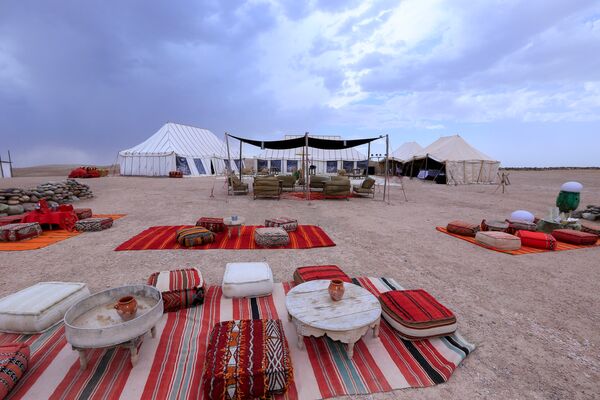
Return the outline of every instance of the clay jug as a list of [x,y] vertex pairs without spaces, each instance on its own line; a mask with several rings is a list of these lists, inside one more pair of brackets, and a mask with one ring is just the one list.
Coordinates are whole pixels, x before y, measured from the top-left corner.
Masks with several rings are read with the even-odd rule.
[[114,307],[121,318],[126,321],[131,319],[135,317],[137,310],[137,303],[136,299],[132,296],[126,296],[121,298],[120,298]]
[[332,279],[328,288],[329,294],[333,301],[338,301],[342,299],[344,294],[345,289],[344,287],[344,283],[342,280],[338,279]]

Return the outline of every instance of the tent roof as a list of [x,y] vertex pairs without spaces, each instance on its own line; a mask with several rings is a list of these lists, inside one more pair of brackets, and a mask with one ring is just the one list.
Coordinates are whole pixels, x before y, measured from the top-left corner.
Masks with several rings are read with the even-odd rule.
[[454,135],[452,136],[440,137],[440,138],[425,148],[415,156],[418,158],[423,158],[428,156],[440,162],[453,161],[465,161],[472,160],[497,161],[471,146],[460,135]]
[[404,162],[412,159],[416,155],[423,151],[423,147],[415,142],[405,142],[391,154],[391,159],[397,161]]
[[[353,148],[337,149],[338,150],[324,149],[308,147],[308,155],[309,159],[315,161],[331,161],[335,160],[362,161],[368,157]],[[259,159],[278,160],[284,159],[291,160],[302,160],[302,156],[305,149],[303,146],[289,149],[267,149],[255,157]],[[323,140],[330,140],[336,142],[343,141],[340,136],[309,136],[310,139],[315,138]],[[304,135],[286,135],[284,140],[288,140],[301,139],[304,144],[305,140]]]
[[225,143],[216,136],[211,131],[187,125],[178,124],[169,122],[164,125],[155,133],[143,142],[129,149],[124,150],[119,153],[121,155],[163,155],[175,153],[179,156],[184,156],[198,158],[214,157],[227,158],[227,152]]
[[268,141],[264,141],[249,139],[230,135],[228,135],[245,143],[251,144],[262,149],[272,149],[276,150],[293,149],[304,146],[308,140],[308,147],[320,149],[337,150],[345,149],[362,145],[381,138],[382,136],[378,137],[361,139],[342,140],[340,139],[327,139],[329,138],[310,135],[307,137],[303,135],[294,137],[294,136],[287,137],[282,140]]

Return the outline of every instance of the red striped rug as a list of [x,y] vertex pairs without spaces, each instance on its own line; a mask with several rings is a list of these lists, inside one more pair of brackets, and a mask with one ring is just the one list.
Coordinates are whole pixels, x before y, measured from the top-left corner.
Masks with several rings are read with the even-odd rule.
[[[255,244],[254,236],[255,229],[262,226],[243,226],[239,237],[236,232],[232,232],[232,237],[229,239],[226,232],[217,233],[215,242],[205,245],[190,247],[185,247],[178,244],[175,239],[176,235],[176,231],[189,226],[183,226],[160,226],[150,227],[137,235],[118,246],[114,251],[137,250],[170,250],[174,249],[193,250],[226,249],[230,250],[249,249],[266,249]],[[290,241],[290,245],[274,248],[277,249],[302,249],[335,246],[335,244],[327,234],[319,227],[312,225],[299,225],[296,231],[289,232]]]
[[[9,399],[78,399],[103,398],[140,399],[201,398],[201,377],[209,331],[215,323],[225,320],[247,318],[278,318],[282,320],[289,345],[294,369],[294,383],[287,393],[277,399],[316,399],[347,395],[367,394],[411,387],[426,387],[446,382],[460,363],[475,348],[458,334],[430,340],[411,342],[400,339],[392,328],[382,319],[379,339],[367,335],[355,345],[354,358],[348,359],[344,345],[325,338],[304,338],[305,350],[298,349],[294,325],[286,318],[285,295],[292,285],[277,283],[272,296],[253,299],[229,299],[222,297],[221,288],[213,285],[206,290],[205,305],[164,315],[157,327],[157,335],[154,339],[146,336],[139,349],[139,361],[134,369],[130,365],[128,352],[122,349],[96,350],[87,353],[90,360],[86,370],[80,371],[78,356],[66,342],[62,324],[39,335],[20,335],[0,334],[0,343],[25,340],[32,347],[29,370],[11,393]],[[359,278],[352,280],[375,294],[400,287],[394,280],[383,278]]]
[[[354,198],[358,198],[363,197],[352,193],[348,196],[329,196],[325,197],[323,192],[309,192],[309,200],[339,199]],[[300,191],[300,192],[281,192],[281,198],[285,199],[294,200],[306,200],[307,197],[305,192]]]
[[522,246],[519,250],[502,250],[486,246],[475,241],[474,237],[463,236],[448,232],[446,228],[442,227],[436,227],[437,230],[448,235],[464,240],[486,249],[493,250],[499,252],[513,255],[534,254],[556,251],[574,250],[579,249],[599,247],[600,245],[600,241],[599,239],[595,245],[579,245],[569,244],[562,242],[557,242],[555,250],[551,250],[534,248],[526,246]]

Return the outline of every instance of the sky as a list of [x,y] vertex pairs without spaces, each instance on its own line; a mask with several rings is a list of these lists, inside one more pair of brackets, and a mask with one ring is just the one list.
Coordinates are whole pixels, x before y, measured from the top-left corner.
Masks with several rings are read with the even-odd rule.
[[[10,150],[15,166],[50,164],[111,164],[119,151],[140,143],[169,121],[207,128],[221,137],[224,132],[251,138],[277,139],[286,134],[340,135],[345,138],[370,137],[389,133],[391,150],[410,140],[425,146],[442,136],[459,134],[478,149],[508,166],[600,166],[600,2],[589,0],[414,0],[392,1],[314,0],[188,1],[57,1],[0,0],[0,157]],[[371,152],[385,152],[381,140]]]

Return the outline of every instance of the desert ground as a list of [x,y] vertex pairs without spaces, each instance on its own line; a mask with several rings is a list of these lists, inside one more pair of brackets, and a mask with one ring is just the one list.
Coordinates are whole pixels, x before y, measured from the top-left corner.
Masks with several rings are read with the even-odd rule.
[[[155,271],[188,266],[199,266],[209,284],[220,285],[226,261],[266,261],[271,265],[276,281],[290,281],[295,268],[302,265],[337,264],[352,276],[390,276],[407,288],[425,288],[458,315],[460,333],[478,347],[462,364],[447,383],[432,388],[403,390],[358,398],[389,399],[489,398],[496,399],[591,399],[600,397],[600,248],[516,256],[489,251],[438,232],[434,228],[456,218],[476,222],[486,219],[504,218],[517,209],[529,210],[543,217],[553,205],[561,184],[575,179],[584,185],[581,204],[600,204],[600,171],[511,171],[511,185],[503,195],[492,185],[448,186],[404,180],[408,203],[397,186],[391,188],[390,203],[382,202],[379,188],[376,200],[364,199],[314,201],[274,200],[252,200],[252,196],[227,197],[223,178],[199,178],[181,179],[113,177],[84,180],[92,189],[96,198],[76,203],[76,207],[91,207],[95,213],[124,213],[128,216],[116,221],[111,230],[80,235],[39,250],[23,252],[4,252],[0,254],[0,295],[5,295],[40,281],[80,281],[88,283],[92,291],[134,282],[145,282],[149,274]],[[267,216],[296,216],[301,223],[320,225],[336,243],[335,247],[302,250],[114,251],[116,246],[150,226],[159,225],[193,224],[199,216],[225,216],[234,214],[245,216],[247,224],[261,224]],[[31,187],[49,180],[63,180],[59,177],[23,177],[0,180],[0,187]]]

